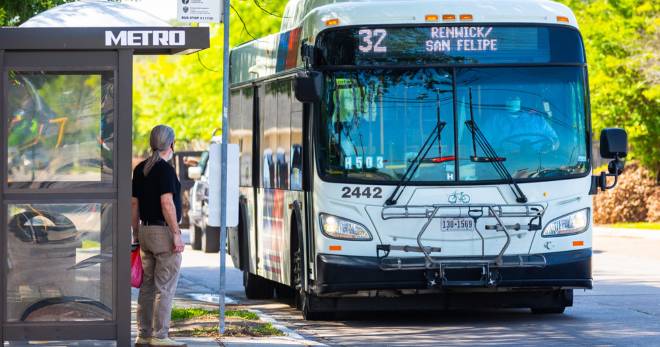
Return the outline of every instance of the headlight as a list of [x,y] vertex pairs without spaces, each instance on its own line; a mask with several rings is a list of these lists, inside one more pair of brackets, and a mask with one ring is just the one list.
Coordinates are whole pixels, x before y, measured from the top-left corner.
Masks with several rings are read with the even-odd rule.
[[372,240],[372,236],[368,230],[362,225],[358,223],[345,219],[331,215],[321,213],[320,216],[321,229],[326,236],[337,239],[354,240],[367,241]]
[[544,237],[561,236],[572,235],[584,232],[587,228],[589,223],[589,209],[584,209],[579,211],[563,216],[552,221],[544,228],[542,235]]

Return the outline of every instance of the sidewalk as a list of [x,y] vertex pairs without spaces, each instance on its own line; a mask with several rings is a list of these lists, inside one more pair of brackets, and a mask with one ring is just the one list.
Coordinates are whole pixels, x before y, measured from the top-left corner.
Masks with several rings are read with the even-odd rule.
[[[175,340],[186,343],[190,347],[224,346],[231,347],[268,346],[280,346],[284,347],[289,346],[324,346],[316,342],[288,336],[274,336],[272,337],[222,337],[219,341],[213,338],[191,337],[176,337]],[[181,307],[195,307],[200,306],[207,307],[211,306],[217,309],[217,305],[206,302],[192,300],[178,295],[175,299],[174,306]],[[131,315],[132,319],[131,330],[132,341],[135,341],[137,334],[135,317],[137,302],[137,296],[138,290],[133,288],[132,291],[132,311]],[[284,331],[285,335],[288,332]]]
[[[201,307],[218,309],[218,302],[219,254],[208,254],[198,251],[194,251],[187,245],[183,255],[182,268],[174,303],[174,307]],[[222,337],[219,341],[213,338],[181,337],[175,337],[177,341],[185,342],[189,347],[222,346],[234,347],[265,346],[323,346],[323,344],[308,340],[283,326],[269,317],[260,314],[262,320],[269,322],[278,329],[284,332],[285,336],[261,337]],[[233,304],[241,303],[246,300],[243,293],[242,278],[242,272],[232,266],[231,256],[227,256],[226,282],[226,304]],[[133,342],[137,335],[135,317],[137,303],[138,289],[132,288],[132,336]],[[188,232],[184,230],[184,243]]]
[[594,226],[593,229],[594,234],[598,236],[611,237],[638,238],[643,239],[656,240],[660,240],[660,231],[658,230],[635,229],[629,228],[614,228],[608,227]]

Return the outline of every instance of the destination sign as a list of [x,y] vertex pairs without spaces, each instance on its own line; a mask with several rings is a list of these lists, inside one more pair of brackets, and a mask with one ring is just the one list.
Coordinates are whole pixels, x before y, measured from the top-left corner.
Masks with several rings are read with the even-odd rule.
[[559,27],[474,25],[470,26],[375,27],[340,28],[321,34],[316,44],[321,52],[320,64],[339,65],[385,65],[439,63],[546,63],[555,61],[568,62],[583,62],[582,45],[577,31],[569,28]]

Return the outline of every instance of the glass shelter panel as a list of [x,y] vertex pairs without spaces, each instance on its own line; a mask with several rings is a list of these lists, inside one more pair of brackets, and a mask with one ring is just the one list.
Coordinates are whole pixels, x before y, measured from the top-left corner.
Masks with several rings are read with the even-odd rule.
[[91,184],[98,188],[100,183],[107,186],[112,184],[113,161],[114,107],[113,72],[25,72],[11,70],[8,75],[7,96],[7,127],[8,165],[7,176],[9,188],[46,188],[55,187],[64,188]]
[[6,286],[7,294],[6,309],[8,322],[108,321],[113,319],[113,283],[112,279],[113,209],[111,203],[91,202],[87,203],[59,203],[39,204],[19,203],[7,205],[7,263]]

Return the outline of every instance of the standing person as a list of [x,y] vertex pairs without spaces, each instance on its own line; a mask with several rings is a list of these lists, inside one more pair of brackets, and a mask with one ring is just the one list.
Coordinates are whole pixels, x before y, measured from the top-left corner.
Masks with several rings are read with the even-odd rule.
[[158,125],[151,130],[150,141],[152,154],[149,158],[136,166],[133,173],[132,190],[132,219],[133,241],[140,243],[143,272],[143,282],[139,292],[137,314],[138,336],[135,344],[137,347],[164,346],[180,347],[186,345],[168,338],[172,302],[176,290],[184,245],[178,223],[181,219],[180,183],[173,168],[168,162],[173,157],[175,138],[173,129],[164,125]]

